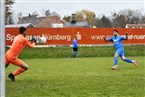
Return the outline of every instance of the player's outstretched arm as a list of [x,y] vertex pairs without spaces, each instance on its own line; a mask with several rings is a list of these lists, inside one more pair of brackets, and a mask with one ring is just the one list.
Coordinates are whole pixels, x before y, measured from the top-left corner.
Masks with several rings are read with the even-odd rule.
[[128,32],[126,32],[126,36],[124,40],[128,40]]
[[106,41],[104,42],[108,42],[108,39],[104,36],[103,39]]
[[32,48],[36,45],[35,41],[34,43],[30,43],[29,40],[25,39],[25,46],[30,47],[28,48]]
[[32,43],[32,44],[28,42],[27,45],[29,48],[33,48],[36,44],[37,43]]

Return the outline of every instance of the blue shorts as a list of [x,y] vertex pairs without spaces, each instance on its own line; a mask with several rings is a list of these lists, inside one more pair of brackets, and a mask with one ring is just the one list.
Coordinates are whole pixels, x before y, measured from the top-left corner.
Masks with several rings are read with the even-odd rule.
[[122,47],[121,47],[117,49],[116,52],[121,58],[126,55],[124,53],[124,48]]

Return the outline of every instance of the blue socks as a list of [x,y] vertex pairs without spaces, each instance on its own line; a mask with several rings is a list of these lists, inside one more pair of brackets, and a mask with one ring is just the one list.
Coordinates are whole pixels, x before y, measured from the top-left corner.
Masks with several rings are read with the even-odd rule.
[[129,63],[133,63],[133,61],[129,59],[125,58],[125,60],[124,61]]
[[74,52],[73,56],[76,57],[77,53],[77,51],[74,51]]
[[118,65],[118,57],[114,57],[114,66],[117,65]]

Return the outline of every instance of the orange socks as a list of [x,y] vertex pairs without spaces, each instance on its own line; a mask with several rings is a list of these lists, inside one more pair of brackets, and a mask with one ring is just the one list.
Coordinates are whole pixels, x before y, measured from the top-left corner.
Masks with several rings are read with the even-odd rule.
[[18,75],[24,72],[25,71],[27,70],[23,68],[20,68],[18,69],[12,73],[14,77],[15,76]]

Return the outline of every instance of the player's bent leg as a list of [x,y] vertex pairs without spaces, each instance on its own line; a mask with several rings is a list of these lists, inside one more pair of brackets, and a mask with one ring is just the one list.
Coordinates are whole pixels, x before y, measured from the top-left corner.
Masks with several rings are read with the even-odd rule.
[[137,62],[133,60],[131,60],[127,58],[124,57],[126,56],[122,56],[121,59],[126,62],[131,63],[133,63],[137,68]]
[[17,58],[11,63],[13,64],[20,67],[21,68],[19,68],[13,72],[8,75],[9,78],[13,81],[15,81],[15,76],[20,74],[27,70],[28,70],[29,66],[28,68],[28,65],[21,60]]
[[24,64],[20,65],[20,68],[19,68],[12,73],[14,76],[18,75],[22,73],[27,70],[29,69],[27,68],[29,68],[27,64],[23,63]]
[[125,58],[125,56],[122,56],[121,59],[126,62],[131,63],[133,63],[133,61],[129,59]]
[[28,68],[29,67],[25,64],[23,64],[20,66],[22,67],[16,70],[12,73],[11,72],[8,76],[14,83],[15,79],[15,76],[20,74],[27,70]]
[[24,63],[24,65],[23,63],[20,67],[22,68],[19,68],[12,73],[11,73],[7,76],[13,81],[15,81],[15,76],[20,74],[27,70],[28,69],[28,65]]

